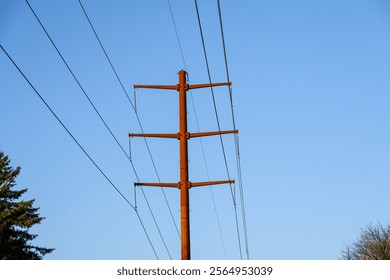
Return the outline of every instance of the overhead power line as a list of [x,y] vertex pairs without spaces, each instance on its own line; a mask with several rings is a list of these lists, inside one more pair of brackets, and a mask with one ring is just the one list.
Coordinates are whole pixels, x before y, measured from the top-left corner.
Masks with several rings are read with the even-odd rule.
[[[198,22],[199,29],[200,33],[203,50],[208,76],[209,81],[210,85],[212,82],[211,74],[209,65],[208,60],[208,58],[205,44],[203,32],[197,1],[195,0],[195,4]],[[221,131],[220,125],[219,116],[216,104],[215,96],[214,92],[213,87],[210,87],[213,103],[216,120],[219,131]],[[220,136],[220,140],[223,154],[225,163],[226,170],[228,177],[229,181],[230,179],[230,174],[227,162],[227,159],[225,150],[222,136]],[[234,201],[236,199],[235,198],[232,191],[232,195]]]
[[184,56],[184,54],[181,43],[177,27],[175,19],[172,8],[170,0],[167,0],[170,12],[171,17],[175,32],[178,44],[182,59],[184,67],[187,73],[187,68]]
[[[241,206],[244,234],[244,238],[245,242],[247,259],[249,259],[249,246],[247,229],[246,218],[246,213],[244,200],[244,196],[242,178],[239,145],[239,138],[238,133],[234,135],[236,154],[236,161],[238,174]],[[226,47],[224,32],[220,0],[217,0],[221,36],[223,48],[225,66],[227,81],[230,82],[230,79],[228,63]],[[234,111],[233,101],[232,86],[229,86],[229,92],[231,108],[231,112],[233,125],[233,129],[236,129],[236,125]]]
[[136,213],[137,216],[150,245],[157,259],[159,259],[155,249],[148,234],[141,218],[139,214],[134,206],[115,185],[92,158],[89,154],[78,141],[63,122],[59,117],[49,105],[27,77],[8,53],[1,44],[0,47],[7,57],[23,77],[25,80],[33,90],[38,97],[44,104],[46,107],[60,124],[63,128],[82,151],[86,155],[89,160],[98,170],[109,183],[115,190]]
[[[84,15],[88,22],[101,48],[106,58],[109,63],[111,68],[115,75],[117,80],[119,83],[129,103],[135,114],[140,128],[143,134],[143,127],[141,122],[135,105],[131,100],[128,93],[123,84],[110,58],[92,23],[85,8],[80,0],[77,0],[82,10]],[[161,188],[166,204],[178,235],[180,239],[179,231],[170,206],[167,197],[163,188]],[[157,168],[148,143],[145,137],[144,141],[148,151],[156,176],[158,179],[158,181],[161,181]],[[136,175],[138,183],[139,181],[138,175]],[[145,196],[143,189],[142,191]],[[147,202],[147,203],[149,207],[149,203]]]
[[32,13],[36,19],[49,40],[56,51],[72,76],[88,101],[91,106],[94,110],[97,115],[115,141],[122,151],[126,156],[127,157],[129,157],[124,149],[104,119],[91,99],[72,70],[60,51],[54,42],[44,26],[32,7],[28,1],[29,0],[25,0]]
[[[77,0],[82,10],[84,15],[88,22],[106,58],[109,63],[111,68],[115,75],[117,80],[119,83],[126,97],[134,111],[136,111],[135,105],[131,100],[114,66],[97,33],[84,7],[81,1]],[[146,195],[142,187],[141,186],[141,191],[153,220],[164,245],[165,248],[170,259],[172,258],[166,243],[161,231],[159,227],[156,219]],[[173,219],[173,214],[169,205],[167,198],[163,189],[161,187],[165,201]],[[137,173],[135,170],[134,164],[129,155],[128,158],[133,168],[136,177],[138,182],[140,181]],[[157,170],[155,166],[153,158],[149,148],[148,143],[146,143],[148,149],[150,154],[151,159],[158,178],[159,177]],[[175,221],[173,220],[177,231],[178,231]],[[137,117],[138,119],[138,114]]]
[[[205,43],[201,21],[198,5],[197,0],[194,0],[196,11],[198,23],[201,39],[203,49],[204,57],[206,65],[209,81],[210,85],[212,82],[211,75]],[[234,193],[232,187],[230,184],[230,189],[233,202],[235,217],[236,229],[238,240],[238,242],[240,257],[242,260],[242,251],[240,233],[238,220],[237,213],[236,201],[235,192]],[[214,94],[213,87],[210,88],[213,102],[216,119],[219,131],[221,131],[218,113],[216,102]],[[220,136],[220,140],[226,169],[227,175],[230,181],[230,175],[227,160],[226,154],[223,141],[222,136]]]
[[[91,106],[94,110],[103,124],[110,134],[118,146],[129,161],[132,167],[134,173],[138,180],[138,176],[134,165],[129,156],[123,147],[119,142],[116,136],[115,136],[105,120],[98,110],[80,82],[72,70],[62,54],[54,42],[41,21],[28,1],[29,0],[25,0],[31,11],[49,40],[53,46],[73,78],[76,82]],[[161,233],[161,231],[150,206],[149,202],[148,202],[144,192],[143,193],[144,197],[147,202],[148,208],[152,216],[154,222],[166,249],[169,256],[171,258],[168,248],[167,248],[165,240]]]

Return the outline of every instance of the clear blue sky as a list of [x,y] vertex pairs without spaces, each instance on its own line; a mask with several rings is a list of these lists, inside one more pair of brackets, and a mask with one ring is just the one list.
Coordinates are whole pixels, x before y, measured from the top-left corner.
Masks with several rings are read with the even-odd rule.
[[[390,171],[390,4],[387,0],[253,1],[221,1],[237,125],[240,132],[240,148],[250,254],[251,259],[337,259],[343,247],[356,239],[361,228],[370,223],[389,224]],[[47,259],[155,259],[154,254],[135,214],[85,156],[41,102],[20,74],[1,51],[0,56],[0,105],[1,149],[11,158],[13,166],[22,166],[17,186],[28,188],[25,198],[36,198],[35,204],[46,219],[31,231],[39,235],[34,244],[57,248]],[[133,203],[135,176],[127,160],[91,108],[24,1],[20,0],[0,0],[0,42],[83,146],[126,197]],[[177,84],[177,71],[184,68],[167,1],[84,1],[84,5],[119,75],[132,98],[132,84]],[[121,144],[128,148],[128,132],[140,132],[136,119],[87,22],[77,1],[48,1],[30,0],[31,4],[72,69]],[[192,258],[197,259],[226,259],[218,228],[209,187],[191,189],[191,218]],[[171,1],[191,83],[207,83],[208,79],[193,1]],[[138,90],[137,107],[145,132],[178,132],[177,93],[170,91]],[[216,1],[198,0],[213,82],[226,81]],[[217,186],[213,188],[228,259],[239,259],[232,202],[228,186]],[[149,143],[162,181],[178,182],[178,141],[150,138]],[[180,259],[180,243],[160,189],[144,188],[173,259]],[[206,131],[217,128],[209,89],[193,91],[200,129]],[[227,179],[218,138],[208,138],[203,141],[211,180]],[[142,139],[132,139],[133,161],[142,181],[158,181]],[[138,191],[138,208],[160,259],[169,259],[144,201]],[[207,181],[199,140],[190,141],[190,180]],[[222,129],[232,129],[228,92],[226,88],[214,90]],[[224,136],[231,177],[237,179],[232,136]],[[177,223],[179,223],[179,190],[167,188],[166,193]],[[189,131],[197,131],[192,103],[189,103]]]

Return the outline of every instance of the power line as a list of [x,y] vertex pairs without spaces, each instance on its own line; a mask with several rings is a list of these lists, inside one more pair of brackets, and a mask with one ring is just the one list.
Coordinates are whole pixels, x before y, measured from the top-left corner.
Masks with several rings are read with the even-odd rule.
[[28,0],[25,0],[25,1],[41,27],[55,49],[57,53],[60,57],[70,73],[76,82],[86,98],[102,122],[113,138],[124,154],[125,154],[127,158],[128,156],[126,152],[110,128],[98,110],[81,84],[68,64],[62,54],[59,50],[49,34],[32,7],[29,3]]
[[[200,16],[197,0],[194,0],[198,22],[199,29],[200,33],[204,56],[205,61],[209,80],[210,85],[212,82],[209,64],[208,61],[207,53],[204,39],[202,26]],[[241,260],[242,258],[242,254],[241,243],[240,232],[238,222],[235,193],[234,195],[233,192],[232,187],[230,184],[230,189],[233,201],[234,210],[235,214],[236,230],[237,232],[238,242],[240,254]],[[230,175],[227,160],[226,154],[222,137],[220,134],[220,140],[224,159],[225,163],[226,172],[229,179],[230,181]],[[216,119],[219,131],[221,130],[220,125],[218,113],[213,88],[211,87],[210,89],[211,91],[213,102]]]
[[[68,64],[60,51],[54,42],[49,34],[32,7],[27,0],[25,1],[41,27],[55,49],[57,53],[60,57],[70,73],[76,82],[86,98],[100,119],[123,153],[126,157],[130,160],[130,159],[123,147],[118,140],[96,107],[83,87]],[[164,238],[161,234],[161,232],[152,212],[151,208],[149,207],[150,211],[161,238],[170,257],[170,254],[166,246]],[[133,163],[130,161],[132,167],[135,174],[138,179],[138,176]],[[147,199],[144,193],[145,200]],[[149,206],[149,202],[148,205]]]
[[[167,0],[170,12],[171,17],[175,32],[177,41],[181,55],[182,60],[183,62],[184,68],[188,74],[186,62],[184,57],[184,53],[182,47],[181,42],[176,23],[170,0]],[[218,227],[222,245],[226,259],[228,259],[227,254],[226,248],[222,232],[219,216],[217,210],[214,194],[212,188],[213,187],[209,187],[215,213]],[[211,181],[208,167],[206,159],[204,147],[203,143],[202,138],[199,138],[199,139],[201,146],[202,154],[208,180]],[[192,106],[194,113],[197,128],[198,132],[200,132],[200,128],[197,113],[193,96],[192,91],[190,88],[190,94]],[[188,81],[189,83],[189,77],[187,77]]]
[[[137,120],[143,134],[143,128],[138,114],[135,105],[131,100],[128,93],[123,84],[107,52],[104,47],[102,42],[99,37],[81,1],[77,0],[96,38],[98,42],[116,77],[116,78],[120,85],[123,91],[127,98],[127,99],[136,115]],[[180,239],[179,231],[170,206],[164,190],[165,189],[161,188],[165,201],[169,211],[177,233]],[[159,182],[160,179],[155,162],[153,157],[148,143],[145,137],[144,140],[155,172]],[[136,176],[138,183],[139,181],[138,176]],[[148,206],[150,204],[147,202]]]
[[[241,205],[242,216],[243,222],[244,236],[246,248],[247,259],[249,259],[249,249],[246,219],[245,207],[244,198],[242,177],[239,146],[239,138],[238,134],[235,134],[234,141],[235,139],[236,159],[237,169],[238,173],[239,185]],[[220,0],[217,0],[218,7],[218,11],[220,27],[222,41],[224,56],[225,67],[226,71],[227,81],[230,82],[230,78],[229,71],[227,55],[225,40],[223,25],[222,14]],[[233,125],[233,129],[236,129],[236,125],[235,121],[234,112],[233,99],[232,88],[233,87],[229,86],[229,92],[231,108],[231,112]]]
[[122,89],[126,96],[132,107],[134,107],[134,105],[129,96],[123,84],[108,55],[92,23],[85,9],[80,0],[78,0],[78,2],[90,26],[91,27],[96,38],[110,65]]
[[170,1],[171,0],[167,0],[170,12],[171,17],[175,32],[178,44],[182,59],[184,66],[185,69],[188,74],[187,70],[186,61],[185,63],[184,55],[182,47],[180,40],[176,23],[173,12],[172,7]]
[[[80,0],[78,0],[78,2],[83,12],[83,13],[87,20],[98,42],[116,77],[132,108],[135,110],[135,107],[128,94],[115,68],[109,57],[107,52],[104,47],[91,21],[85,9]],[[150,213],[158,231],[158,232],[170,259],[172,259],[171,255],[169,251],[166,243],[163,237],[160,229],[157,223],[157,221],[153,213],[152,209],[144,191],[143,188],[141,188],[143,196],[147,204]],[[140,181],[138,175],[136,171],[133,163],[130,157],[128,157],[138,182]],[[169,205],[167,198],[163,189],[161,188],[165,198],[165,200],[168,206],[168,208],[173,218],[172,212]],[[153,157],[152,160],[153,162]],[[154,166],[154,161],[153,164]]]
[[65,125],[54,111],[49,105],[38,91],[29,80],[16,63],[10,56],[6,50],[5,50],[1,44],[0,47],[8,58],[16,68],[33,90],[46,107],[56,119],[65,130],[72,139],[92,163],[104,177],[109,183],[133,210],[135,211],[150,245],[157,259],[159,259],[157,254],[144,225],[140,216],[136,209],[124,195],[115,185],[108,177],[92,158],[88,153],[82,146],[70,131]]
[[[209,83],[211,84],[212,82],[209,64],[208,62],[208,58],[206,49],[205,44],[201,22],[198,6],[197,1],[195,0],[196,11],[197,15],[198,22],[201,38],[204,56],[205,61],[208,75]],[[219,117],[217,108],[216,103],[213,87],[210,87],[211,92],[212,96],[215,115],[219,131],[221,131]],[[220,136],[221,143],[225,164],[226,170],[227,172],[228,178],[230,181],[230,175],[227,162],[226,154],[223,141],[221,134]],[[232,197],[234,197],[233,195],[232,193]]]

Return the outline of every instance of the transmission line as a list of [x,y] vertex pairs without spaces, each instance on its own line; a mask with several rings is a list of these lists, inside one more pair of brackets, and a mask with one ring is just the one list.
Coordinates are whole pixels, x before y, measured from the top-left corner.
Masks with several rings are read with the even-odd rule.
[[[245,242],[247,259],[249,259],[249,249],[246,219],[246,215],[244,199],[243,186],[242,179],[241,166],[239,146],[239,137],[236,133],[234,137],[235,142],[236,156],[236,161],[238,174],[239,184],[240,195],[242,214],[244,234],[244,238]],[[224,58],[226,73],[227,81],[230,82],[230,78],[229,71],[227,55],[225,40],[223,24],[221,7],[220,0],[217,0],[218,8],[219,21],[220,25],[221,36],[223,48]],[[229,92],[231,108],[231,112],[233,125],[233,129],[236,129],[236,126],[234,114],[233,98],[232,89],[231,85],[227,88],[229,88]]]
[[[53,46],[67,68],[83,93],[86,98],[100,119],[123,153],[130,161],[131,165],[136,176],[138,179],[138,176],[133,163],[130,159],[123,147],[118,140],[96,107],[83,87],[68,64],[49,34],[36,13],[32,7],[27,0],[25,1],[41,27]],[[156,220],[148,202],[147,202],[149,209],[159,233],[162,240],[169,256],[171,257],[165,241],[162,235]],[[147,199],[144,192],[143,194],[146,201]]]
[[[175,32],[177,41],[178,43],[179,48],[184,67],[187,73],[188,73],[183,51],[177,27],[173,12],[172,7],[170,1],[171,0],[167,0],[170,12],[171,17]],[[192,91],[191,92],[192,94]]]
[[109,183],[131,208],[135,211],[141,225],[151,247],[157,259],[159,258],[148,234],[141,218],[135,207],[131,203],[124,195],[115,185],[108,177],[83,147],[74,136],[58,116],[45,100],[42,96],[15,62],[1,44],[0,47],[8,58],[23,77],[46,107],[65,130],[72,139],[87,157]]
[[[134,103],[131,100],[113,64],[96,31],[81,1],[77,0],[82,10],[84,15],[88,22],[100,46],[116,77],[116,78],[120,85],[123,91],[127,98],[127,99],[136,115],[137,120],[140,128],[143,134],[143,128],[138,114]],[[162,192],[167,206],[172,220],[174,224],[177,233],[180,239],[179,231],[170,206],[167,197],[163,188],[160,188]],[[161,183],[160,177],[158,173],[157,168],[148,143],[145,137],[144,138],[145,144],[147,148],[156,176]],[[139,183],[138,175],[137,180]],[[142,191],[144,195],[144,191],[142,190]],[[147,202],[148,206],[150,204]]]
[[[208,60],[203,33],[203,32],[200,15],[197,0],[194,0],[196,11],[198,23],[201,39],[203,49],[204,57],[206,65],[209,81],[210,85],[212,82],[211,75]],[[235,193],[233,194],[232,186],[230,184],[230,189],[233,201],[234,210],[235,214],[236,229],[237,233],[240,256],[241,260],[242,258],[242,253],[240,233],[238,221],[237,212]],[[229,179],[230,181],[230,175],[227,160],[226,154],[222,137],[220,134],[220,140],[224,159],[225,163],[226,172]],[[219,131],[221,130],[220,125],[216,102],[214,94],[213,87],[210,88],[211,91],[214,108],[217,123]]]
[[[198,7],[197,1],[195,0],[196,12],[197,14],[198,24],[200,32],[203,50],[208,76],[209,81],[210,85],[212,82],[209,64],[208,62],[208,58],[204,39],[202,26]],[[219,117],[217,108],[216,103],[213,87],[210,87],[210,88],[212,95],[213,104],[218,128],[219,131],[221,131]],[[223,141],[221,134],[220,136],[221,143],[226,169],[228,178],[230,181],[230,175],[227,162],[226,154]],[[232,196],[234,199],[234,196],[232,192]]]
[[86,98],[91,106],[113,138],[122,151],[126,156],[127,157],[129,157],[124,149],[110,128],[96,107],[83,87],[68,64],[60,51],[54,42],[39,18],[32,7],[28,1],[29,0],[25,0],[25,1],[41,27],[54,48],[61,59],[76,82]]

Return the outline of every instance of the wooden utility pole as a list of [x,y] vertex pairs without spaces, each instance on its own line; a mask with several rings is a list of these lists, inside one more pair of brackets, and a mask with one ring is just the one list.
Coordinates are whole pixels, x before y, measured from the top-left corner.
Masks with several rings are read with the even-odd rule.
[[189,85],[186,81],[186,72],[182,70],[178,72],[179,78],[179,83],[176,85],[134,85],[134,89],[143,88],[156,89],[177,90],[179,93],[179,132],[175,134],[141,134],[129,133],[129,137],[148,137],[171,138],[177,138],[180,142],[180,181],[177,183],[135,183],[136,186],[176,187],[180,189],[181,230],[181,252],[182,260],[190,260],[190,226],[189,203],[189,188],[194,187],[230,183],[234,183],[234,180],[213,181],[203,182],[189,182],[188,161],[188,140],[191,138],[233,133],[238,133],[238,130],[190,133],[187,130],[187,105],[186,94],[189,89],[196,89],[209,87],[224,86],[231,85],[231,82],[206,84]]

